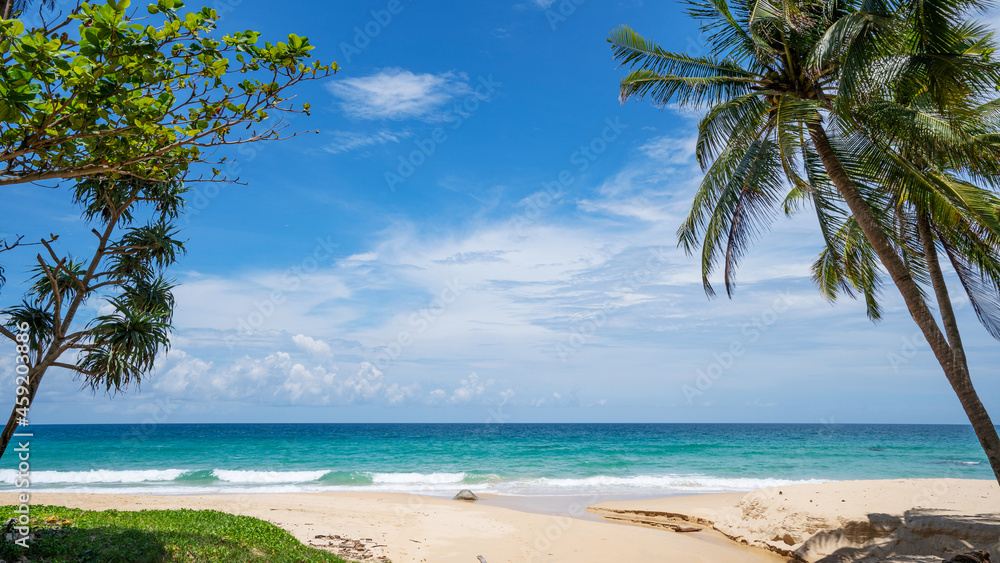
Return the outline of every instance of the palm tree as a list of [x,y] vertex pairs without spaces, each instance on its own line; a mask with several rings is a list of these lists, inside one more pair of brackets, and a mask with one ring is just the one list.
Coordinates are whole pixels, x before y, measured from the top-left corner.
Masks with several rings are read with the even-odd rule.
[[[654,102],[707,109],[699,127],[696,155],[706,174],[697,192],[690,213],[679,229],[680,244],[691,254],[700,246],[705,292],[715,295],[709,279],[721,260],[727,294],[732,295],[737,266],[748,248],[782,210],[789,214],[811,206],[816,214],[825,245],[812,271],[822,293],[832,301],[840,292],[864,294],[870,318],[878,320],[881,269],[887,271],[954,389],[1000,482],[1000,438],[973,386],[937,250],[942,249],[954,267],[979,316],[994,337],[1000,338],[1000,203],[990,190],[1000,186],[999,101],[989,101],[1000,78],[1000,66],[992,60],[993,43],[985,28],[967,20],[965,13],[983,7],[974,0],[786,0],[779,2],[768,0],[689,0],[689,12],[709,35],[710,55],[699,57],[666,51],[623,25],[609,37],[615,59],[633,68],[621,82],[621,99],[649,96]],[[923,288],[930,285],[945,327],[943,332],[932,312]]]
[[[0,311],[6,317],[0,335],[20,344],[17,333],[27,334],[26,351],[19,350],[26,368],[15,405],[0,436],[0,457],[26,417],[43,378],[50,368],[68,369],[90,389],[111,394],[137,387],[153,368],[156,357],[169,349],[174,306],[173,283],[163,277],[165,270],[185,251],[173,223],[183,209],[186,187],[180,182],[154,182],[132,179],[109,180],[88,178],[77,183],[73,199],[83,208],[83,218],[97,227],[91,232],[98,238],[91,258],[85,261],[59,255],[49,241],[41,241],[48,255],[38,254],[31,284],[22,303]],[[81,323],[87,299],[102,299],[110,311]],[[147,211],[151,221],[144,225],[133,225],[139,211]]]

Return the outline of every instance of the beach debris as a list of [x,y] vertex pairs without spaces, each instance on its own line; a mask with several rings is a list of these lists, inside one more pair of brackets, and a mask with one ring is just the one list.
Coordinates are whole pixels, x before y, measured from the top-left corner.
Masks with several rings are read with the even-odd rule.
[[357,561],[387,563],[389,559],[384,552],[385,544],[379,544],[370,538],[354,539],[337,534],[329,535],[320,534],[308,541],[309,546],[332,552],[339,556],[352,561]]
[[453,500],[474,501],[479,500],[479,497],[472,492],[471,490],[467,489],[463,489],[453,497]]
[[480,563],[487,563],[486,559],[483,556],[479,555],[477,557]]
[[975,551],[964,554],[957,555],[951,559],[942,561],[944,563],[992,563],[991,557],[989,553],[985,551]]

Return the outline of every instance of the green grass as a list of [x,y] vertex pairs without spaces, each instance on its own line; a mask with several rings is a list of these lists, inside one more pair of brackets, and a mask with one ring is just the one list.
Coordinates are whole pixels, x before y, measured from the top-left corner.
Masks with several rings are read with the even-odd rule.
[[[282,563],[342,563],[347,561],[333,554],[305,546],[285,530],[259,519],[208,510],[87,511],[56,506],[31,506],[32,532],[38,534],[25,554],[28,561],[54,563],[165,563],[169,562]],[[0,537],[0,558],[13,563],[22,555],[23,549]],[[1,523],[16,515],[12,506],[2,506],[0,510]]]

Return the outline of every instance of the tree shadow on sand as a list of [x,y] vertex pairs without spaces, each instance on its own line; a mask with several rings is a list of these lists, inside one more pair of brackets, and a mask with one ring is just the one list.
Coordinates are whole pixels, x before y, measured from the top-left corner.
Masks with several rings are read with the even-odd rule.
[[865,563],[878,561],[936,563],[949,559],[958,554],[980,549],[989,553],[994,561],[1000,562],[1000,513],[986,514],[964,514],[951,511],[924,509],[914,509],[906,512],[902,517],[879,513],[868,514],[868,523],[853,522],[840,529],[818,533],[809,539],[796,552],[802,554],[829,554],[817,560],[821,563]]

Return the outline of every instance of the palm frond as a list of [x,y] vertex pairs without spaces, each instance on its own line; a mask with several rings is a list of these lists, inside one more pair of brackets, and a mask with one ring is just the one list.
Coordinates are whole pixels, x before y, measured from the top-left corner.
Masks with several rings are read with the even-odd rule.
[[27,324],[29,338],[28,342],[30,350],[34,352],[44,349],[47,343],[51,341],[54,331],[55,318],[52,312],[36,304],[25,301],[18,305],[13,306],[0,311],[3,315],[7,316],[6,323],[7,328],[13,332],[19,331],[18,327]]
[[[845,53],[850,53],[850,46],[858,46],[854,57],[859,57],[867,51],[857,44],[872,36],[878,30],[888,25],[890,19],[881,13],[874,13],[863,11],[848,14],[838,19],[826,29],[820,40],[816,42],[806,60],[807,65],[816,71],[820,71],[828,67],[837,66]],[[852,64],[858,65],[858,61],[854,60]]]
[[672,101],[681,107],[697,107],[706,104],[717,104],[738,96],[742,96],[752,91],[753,79],[719,76],[695,77],[682,77],[670,75],[662,75],[651,70],[641,69],[630,72],[621,82],[620,91],[621,100],[624,102],[633,97],[642,98],[648,95],[654,103],[662,107]]
[[176,238],[179,232],[178,228],[166,222],[161,221],[148,224],[144,226],[130,229],[115,243],[116,253],[127,255],[141,262],[148,264],[155,264],[158,268],[163,268],[175,262],[185,252],[184,242]]
[[80,376],[84,378],[85,384],[93,390],[100,388],[109,393],[121,391],[140,384],[144,374],[152,370],[157,354],[168,349],[170,325],[158,314],[127,308],[119,308],[113,314],[98,316],[89,324],[88,329],[92,344],[82,350],[77,364],[82,370]]
[[736,268],[748,247],[768,228],[776,213],[776,206],[781,200],[779,193],[783,185],[779,151],[772,141],[764,139],[754,142],[742,152],[737,163],[715,161],[712,168],[722,165],[727,168],[706,176],[707,186],[703,189],[702,214],[691,214],[682,226],[681,237],[691,249],[691,242],[700,238],[702,246],[702,275],[704,289],[708,295],[715,295],[710,279],[720,258],[724,264],[724,277],[727,293],[731,296],[735,283]]
[[761,100],[759,93],[752,92],[712,106],[699,124],[695,155],[703,170],[707,169],[710,161],[714,160],[724,148],[733,144],[746,144],[757,137],[766,114],[770,111],[770,107]]
[[707,34],[712,56],[735,61],[741,65],[747,65],[748,70],[765,71],[774,69],[774,56],[777,52],[772,48],[756,43],[739,22],[747,19],[748,15],[738,2],[735,13],[726,0],[686,0],[688,14],[702,23],[701,30]]
[[781,161],[785,175],[794,186],[809,188],[809,183],[802,178],[800,173],[804,134],[809,123],[816,123],[820,121],[817,102],[813,100],[805,100],[787,95],[778,97],[772,113],[772,128],[777,138]]
[[730,61],[709,57],[698,57],[666,51],[651,41],[647,41],[629,27],[624,25],[611,32],[608,41],[612,46],[613,58],[623,66],[638,67],[660,75],[692,78],[703,77],[723,77],[749,79],[757,78],[754,74]]
[[63,264],[47,264],[44,268],[40,265],[32,268],[31,273],[32,286],[28,292],[38,305],[54,297],[55,292],[59,294],[60,299],[71,300],[77,293],[82,291],[86,292],[86,288],[82,287],[82,280],[85,270],[84,263],[68,258]]

